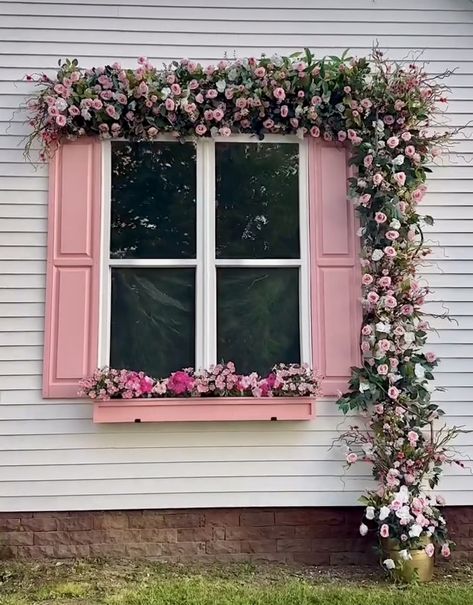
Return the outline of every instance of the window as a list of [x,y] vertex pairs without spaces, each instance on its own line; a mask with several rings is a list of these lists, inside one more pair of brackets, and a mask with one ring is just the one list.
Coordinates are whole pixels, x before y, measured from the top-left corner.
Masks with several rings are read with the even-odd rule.
[[142,143],[114,141],[106,145],[104,160],[105,219],[103,233],[101,364],[147,371],[158,378],[183,367],[205,367],[222,360],[233,360],[241,372],[268,372],[276,362],[311,362],[309,279],[307,164],[307,143],[290,137],[269,137],[263,142],[241,136],[232,138],[181,143],[171,139]]

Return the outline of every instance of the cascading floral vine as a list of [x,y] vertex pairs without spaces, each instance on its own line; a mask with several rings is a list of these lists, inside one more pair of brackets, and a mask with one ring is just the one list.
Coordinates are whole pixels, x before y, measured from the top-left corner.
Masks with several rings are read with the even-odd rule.
[[123,137],[136,140],[155,140],[164,132],[180,137],[229,136],[234,133],[251,133],[261,138],[270,133],[285,133],[348,144],[356,174],[349,181],[349,196],[356,207],[360,221],[363,320],[361,328],[362,364],[353,370],[348,392],[339,398],[338,405],[342,411],[370,412],[369,427],[354,427],[341,437],[349,447],[347,462],[351,464],[361,459],[370,463],[380,488],[366,494],[367,516],[382,538],[391,537],[410,548],[421,548],[427,536],[443,546],[443,554],[450,552],[443,520],[434,501],[421,494],[426,478],[435,486],[444,463],[454,460],[448,446],[459,430],[432,428],[443,412],[430,401],[436,356],[422,351],[430,327],[421,310],[428,290],[416,277],[416,269],[430,250],[424,245],[423,224],[433,220],[416,209],[426,192],[425,181],[431,163],[449,137],[431,130],[433,117],[445,100],[442,82],[426,75],[421,67],[413,64],[402,66],[387,61],[377,49],[370,58],[353,59],[346,56],[317,59],[308,51],[289,57],[276,56],[227,61],[207,66],[185,59],[158,70],[146,58],[140,58],[138,69],[124,69],[119,64],[82,70],[76,60],[63,62],[54,78],[41,74],[27,76],[38,83],[40,89],[28,102],[32,132],[26,147],[28,153],[34,140],[40,140],[43,159],[52,154],[61,141],[86,135],[107,138]]

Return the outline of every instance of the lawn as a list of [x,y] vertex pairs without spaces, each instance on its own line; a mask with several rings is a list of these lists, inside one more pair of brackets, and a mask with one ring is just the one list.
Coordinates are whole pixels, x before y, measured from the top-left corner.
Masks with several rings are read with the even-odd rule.
[[427,586],[393,587],[374,570],[352,569],[323,570],[315,568],[295,569],[266,565],[254,565],[214,566],[210,568],[191,568],[187,565],[169,565],[146,563],[77,562],[73,563],[0,563],[0,605],[242,605],[473,605],[473,580],[472,567],[444,568],[436,580]]

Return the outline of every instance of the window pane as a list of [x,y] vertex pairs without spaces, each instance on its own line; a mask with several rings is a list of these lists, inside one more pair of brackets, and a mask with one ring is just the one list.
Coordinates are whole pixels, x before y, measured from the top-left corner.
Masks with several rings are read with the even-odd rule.
[[216,184],[217,258],[298,258],[300,253],[299,238],[299,144],[243,143],[216,143]]
[[195,146],[190,143],[183,144],[178,142],[164,143],[145,143],[113,142],[112,147],[111,235],[111,258],[195,258],[196,204],[196,159]]
[[299,306],[299,270],[295,268],[220,268],[217,272],[217,321],[218,339],[217,348],[218,360],[234,361],[238,371],[245,373],[256,371],[264,374],[268,372],[274,364],[279,362],[292,363],[300,363]]
[[112,367],[145,371],[155,377],[164,377],[181,368],[193,366],[195,359],[195,269],[127,269],[112,269],[111,334],[111,352],[110,363]]

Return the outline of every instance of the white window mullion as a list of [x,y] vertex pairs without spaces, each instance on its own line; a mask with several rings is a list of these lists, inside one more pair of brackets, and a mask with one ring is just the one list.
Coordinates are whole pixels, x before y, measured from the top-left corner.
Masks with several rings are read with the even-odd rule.
[[299,144],[299,217],[300,239],[300,269],[299,292],[300,326],[301,361],[310,364],[312,363],[311,329],[310,270],[309,229],[309,203],[308,180],[308,147],[307,140]]
[[111,291],[110,243],[111,211],[111,145],[110,141],[102,141],[102,207],[103,215],[101,225],[101,256],[99,305],[100,311],[100,324],[98,344],[99,349],[98,354],[98,363],[100,367],[107,366],[110,362]]
[[216,361],[216,290],[215,257],[215,148],[212,140],[202,140],[197,142],[197,258],[196,281],[196,367],[207,367]]

